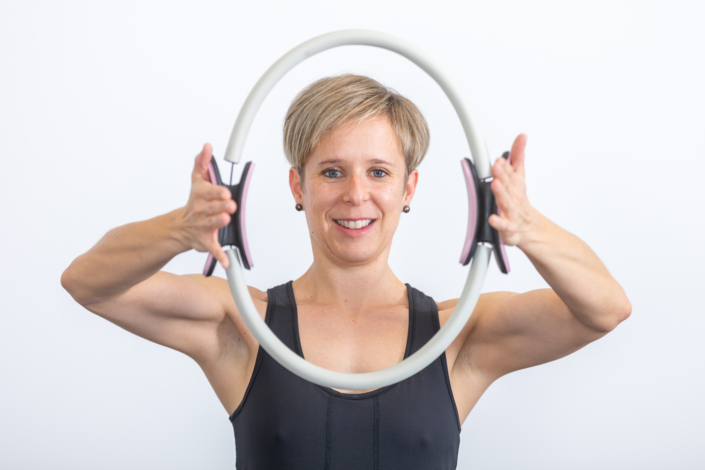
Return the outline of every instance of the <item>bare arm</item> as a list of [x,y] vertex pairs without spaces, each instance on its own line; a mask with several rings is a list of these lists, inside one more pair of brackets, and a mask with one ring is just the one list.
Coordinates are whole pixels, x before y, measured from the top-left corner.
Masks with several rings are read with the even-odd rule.
[[630,315],[631,305],[623,290],[596,255],[583,241],[553,223],[528,204],[524,182],[524,154],[525,136],[519,136],[513,145],[511,165],[500,159],[493,165],[494,180],[492,188],[502,215],[490,217],[490,224],[498,230],[506,244],[518,246],[527,256],[551,288],[532,291],[521,294],[503,292],[484,294],[475,311],[477,315],[467,327],[463,358],[473,358],[473,363],[459,362],[460,370],[470,370],[484,374],[491,380],[513,371],[551,361],[570,354],[609,332]]
[[85,308],[142,337],[183,352],[193,357],[205,355],[214,342],[211,334],[225,318],[225,299],[219,286],[223,279],[205,278],[200,275],[179,276],[159,271],[173,257],[192,248],[202,251],[210,250],[221,263],[228,263],[225,255],[217,242],[217,229],[228,223],[236,208],[227,189],[209,184],[207,173],[207,162],[211,159],[210,146],[206,145],[196,159],[192,176],[192,188],[188,203],[182,208],[149,220],[133,223],[111,230],[89,251],[75,259],[62,275],[62,286]]
[[482,350],[481,367],[486,374],[493,378],[521,369],[552,361],[572,353],[610,332],[631,313],[631,306],[622,288],[612,277],[594,252],[581,240],[536,213],[546,227],[537,234],[540,238],[524,251],[551,287],[519,294],[506,292],[486,294],[483,311],[479,312],[473,330],[467,338],[466,347]]
[[100,241],[87,252],[77,257],[65,271],[62,276],[62,285],[68,290],[75,300],[83,305],[99,302],[116,296],[154,275],[175,256],[190,249],[179,234],[179,223],[181,208],[166,214],[144,221],[132,223],[110,230]]

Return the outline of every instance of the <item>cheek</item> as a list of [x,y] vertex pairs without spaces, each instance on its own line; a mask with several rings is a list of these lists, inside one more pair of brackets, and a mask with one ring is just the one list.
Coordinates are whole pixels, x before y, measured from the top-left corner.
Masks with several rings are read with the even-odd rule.
[[403,202],[404,192],[405,191],[401,190],[406,188],[400,188],[395,185],[392,187],[386,188],[378,193],[377,199],[380,205],[384,205],[385,208],[393,208],[395,209]]
[[325,186],[316,187],[315,185],[309,188],[311,189],[304,195],[305,206],[314,212],[325,212],[331,208],[339,197],[337,193],[330,188]]

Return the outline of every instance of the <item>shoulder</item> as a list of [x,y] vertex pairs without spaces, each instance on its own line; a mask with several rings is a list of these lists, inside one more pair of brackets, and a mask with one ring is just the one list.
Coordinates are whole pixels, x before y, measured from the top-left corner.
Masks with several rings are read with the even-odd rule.
[[[184,276],[202,285],[216,298],[224,305],[226,312],[238,312],[227,279],[216,276],[212,276],[206,277],[200,274],[190,274]],[[248,290],[253,301],[259,310],[259,304],[263,304],[266,308],[268,301],[268,293],[253,286],[248,286]]]
[[455,298],[457,299],[452,299],[444,301],[438,302],[436,302],[436,303],[439,313],[449,310],[452,312],[452,311],[456,305],[459,299]]
[[[236,332],[247,341],[250,348],[256,348],[258,345],[250,333],[235,302],[227,279],[216,276],[205,277],[199,274],[189,275],[188,276],[205,286],[211,293],[212,296],[221,304],[225,315],[219,329],[223,331],[228,331],[227,335],[231,335]],[[263,291],[253,286],[248,286],[248,290],[254,305],[263,320],[266,318],[266,314],[268,302],[268,295],[266,291]]]
[[248,289],[253,300],[255,301],[262,302],[266,304],[268,301],[268,295],[266,291],[263,291],[253,286],[248,286]]
[[[464,357],[469,355],[469,349],[480,347],[486,338],[478,338],[478,332],[483,329],[478,326],[485,324],[488,318],[492,317],[497,308],[511,293],[507,292],[489,292],[480,295],[471,315],[466,323],[447,351],[449,358],[449,364],[455,366],[455,360],[460,356]],[[437,303],[438,307],[440,327],[443,327],[452,314],[459,300],[456,298]],[[472,337],[472,341],[468,340]],[[464,350],[465,354],[461,354]]]
[[[480,295],[471,316],[471,319],[487,315],[500,303],[507,297],[513,294],[509,292],[489,292]],[[441,319],[441,325],[445,322],[452,313],[456,306],[460,298],[455,298],[436,303]]]

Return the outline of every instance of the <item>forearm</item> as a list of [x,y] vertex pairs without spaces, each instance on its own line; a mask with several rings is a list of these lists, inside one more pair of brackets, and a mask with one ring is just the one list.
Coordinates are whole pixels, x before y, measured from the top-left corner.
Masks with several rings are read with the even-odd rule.
[[169,213],[147,220],[128,224],[111,230],[90,250],[76,258],[62,275],[61,284],[67,289],[77,302],[84,304],[108,298],[121,293],[155,274],[176,255],[188,250],[188,247],[181,238],[178,227],[181,208]]
[[518,246],[527,256],[541,275],[573,314],[583,323],[596,329],[607,331],[611,330],[631,313],[631,306],[622,288],[611,275],[596,254],[579,238],[561,228],[533,209],[532,214],[532,228]]

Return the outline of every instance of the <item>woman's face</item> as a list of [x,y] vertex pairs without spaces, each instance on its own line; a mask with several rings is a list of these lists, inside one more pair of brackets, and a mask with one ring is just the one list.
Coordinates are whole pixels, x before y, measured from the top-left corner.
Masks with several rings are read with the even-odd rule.
[[299,174],[293,167],[290,171],[290,185],[296,202],[303,205],[313,245],[314,257],[322,255],[338,265],[363,265],[376,260],[383,256],[386,261],[403,206],[410,204],[418,179],[418,171],[413,169],[407,181],[405,174],[405,159],[391,124],[386,116],[355,123],[346,124],[325,135],[314,149],[304,165],[303,192]]

